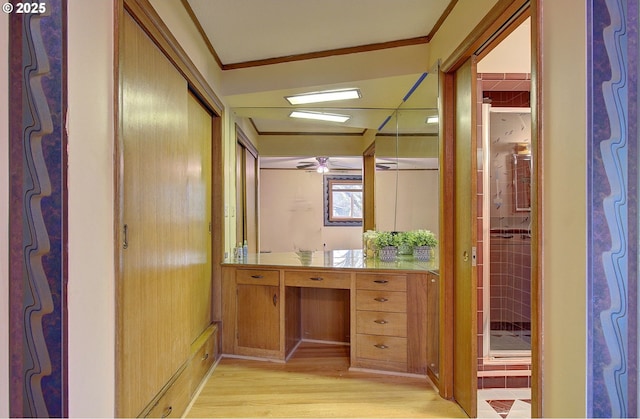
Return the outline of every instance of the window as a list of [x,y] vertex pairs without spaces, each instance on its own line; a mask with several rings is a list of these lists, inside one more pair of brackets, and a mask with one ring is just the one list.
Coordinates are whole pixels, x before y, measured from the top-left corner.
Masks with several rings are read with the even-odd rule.
[[363,214],[363,195],[362,176],[358,175],[326,175],[324,178],[324,226],[361,226]]

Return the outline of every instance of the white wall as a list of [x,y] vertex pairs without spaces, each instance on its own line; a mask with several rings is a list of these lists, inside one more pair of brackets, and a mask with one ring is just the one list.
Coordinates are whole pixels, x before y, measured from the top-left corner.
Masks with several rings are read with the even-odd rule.
[[477,69],[478,73],[531,73],[531,44],[530,40],[531,18],[528,18],[495,48],[485,56],[482,60],[478,62]]
[[375,201],[376,229],[380,231],[405,231],[417,229],[427,229],[438,235],[439,205],[439,172],[435,170],[398,170],[397,207],[396,212],[396,171],[390,170],[388,171],[377,171],[375,181]]
[[[362,248],[362,227],[325,227],[323,220],[323,175],[310,171],[262,169],[260,175],[261,250],[277,252],[292,251],[298,247],[313,250],[323,250],[326,243],[326,250]],[[438,235],[438,170],[404,170],[399,172],[399,178],[397,222],[394,227],[394,218],[396,191],[395,171],[381,172],[376,172],[376,224],[378,230],[403,231],[414,229],[429,229]]]
[[113,207],[114,198],[113,177],[114,132],[113,105],[113,3],[109,1],[69,0],[68,5],[68,119],[69,267],[68,292],[69,352],[69,415],[73,417],[111,417],[115,416],[114,401],[115,372],[114,368],[115,348],[114,244]]
[[543,287],[542,305],[543,313],[543,358],[542,369],[544,388],[542,417],[586,417],[586,250],[586,82],[586,2],[579,0],[543,0],[542,11],[542,54],[544,59],[542,84],[544,129],[542,133],[544,177],[543,181],[544,207],[542,218],[544,224]]
[[260,227],[260,251],[285,252],[292,251],[296,249],[317,250],[328,250],[362,248],[362,227],[325,227],[323,219],[323,175],[312,171],[296,170],[281,170],[263,169],[260,173],[260,212],[261,220]]
[[8,266],[9,262],[8,255],[8,241],[9,237],[8,230],[8,205],[9,185],[8,158],[8,119],[9,109],[8,86],[8,54],[9,38],[8,31],[9,21],[8,14],[1,13],[0,18],[0,57],[4,57],[0,62],[0,90],[2,99],[0,103],[0,141],[0,417],[9,417],[9,355],[8,342],[9,336],[8,303]]

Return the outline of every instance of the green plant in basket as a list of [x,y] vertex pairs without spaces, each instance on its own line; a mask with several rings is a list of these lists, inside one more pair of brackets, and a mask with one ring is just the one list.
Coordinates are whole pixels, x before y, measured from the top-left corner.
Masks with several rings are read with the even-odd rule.
[[406,233],[408,242],[411,246],[415,247],[424,246],[433,247],[437,246],[438,242],[435,234],[428,230],[413,230]]
[[410,241],[410,232],[396,232],[395,235],[396,246],[398,247],[398,254],[403,255],[407,255],[411,254],[413,246]]
[[374,239],[374,243],[377,249],[381,249],[384,247],[392,246],[396,246],[397,240],[394,234],[390,232],[378,232]]

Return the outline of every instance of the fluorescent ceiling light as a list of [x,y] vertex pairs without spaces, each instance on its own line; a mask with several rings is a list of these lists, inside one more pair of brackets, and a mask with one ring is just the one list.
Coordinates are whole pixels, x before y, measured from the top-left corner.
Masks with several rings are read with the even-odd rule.
[[292,111],[289,116],[294,118],[298,118],[318,120],[324,121],[337,122],[343,123],[350,119],[350,116],[346,115],[332,114],[319,112],[305,111]]
[[286,96],[285,99],[292,105],[297,105],[341,100],[356,99],[361,97],[359,89],[341,89],[339,90],[334,90],[315,92],[308,93],[290,96]]
[[427,118],[426,121],[427,124],[437,124],[439,121],[439,117],[437,116],[431,116]]

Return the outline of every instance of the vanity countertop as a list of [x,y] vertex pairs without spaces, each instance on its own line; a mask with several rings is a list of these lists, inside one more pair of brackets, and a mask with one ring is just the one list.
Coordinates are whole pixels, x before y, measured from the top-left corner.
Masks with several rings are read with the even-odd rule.
[[234,260],[228,259],[224,261],[222,265],[291,267],[296,268],[331,268],[381,270],[427,271],[438,273],[438,263],[436,258],[426,261],[419,261],[410,256],[399,255],[395,262],[384,262],[376,258],[365,258],[362,249],[352,249],[350,250],[316,251],[312,252],[310,257],[303,257],[294,252],[249,254],[246,258]]

